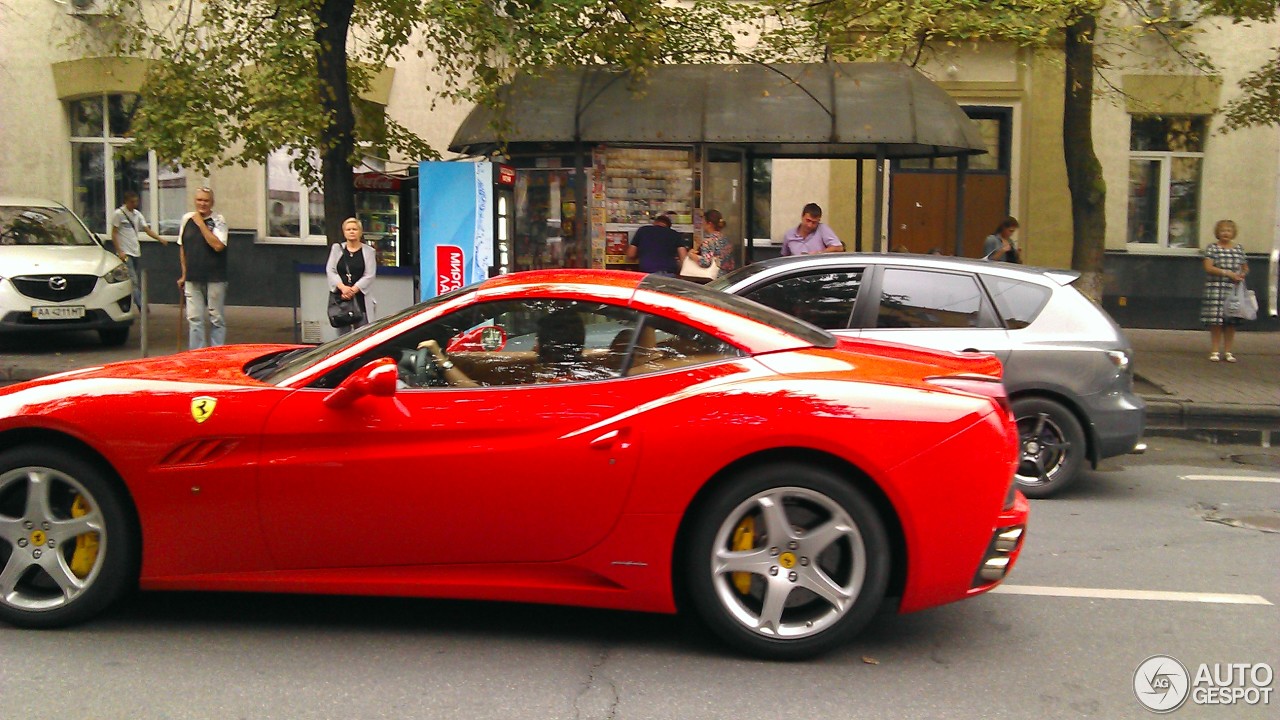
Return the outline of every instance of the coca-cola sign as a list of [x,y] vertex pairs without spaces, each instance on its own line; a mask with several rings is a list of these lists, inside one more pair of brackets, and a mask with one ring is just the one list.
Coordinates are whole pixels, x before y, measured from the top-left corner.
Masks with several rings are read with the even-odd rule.
[[508,165],[500,164],[497,166],[498,172],[498,176],[497,180],[500,185],[514,185],[516,174],[515,168]]
[[436,245],[436,296],[463,287],[465,283],[465,259],[463,249],[457,245]]
[[368,173],[359,173],[354,175],[354,188],[358,190],[371,190],[400,191],[402,179],[398,177],[376,172],[370,172]]

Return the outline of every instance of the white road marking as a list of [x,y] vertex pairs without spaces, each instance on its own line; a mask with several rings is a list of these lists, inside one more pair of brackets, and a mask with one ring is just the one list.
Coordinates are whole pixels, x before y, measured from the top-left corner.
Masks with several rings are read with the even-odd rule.
[[1162,591],[1096,588],[1010,585],[1005,584],[994,587],[990,593],[1041,596],[1133,600],[1145,600],[1226,604],[1261,605],[1274,605],[1270,601],[1259,595]]
[[1280,483],[1280,477],[1256,476],[1228,475],[1184,475],[1179,477],[1184,480],[1207,481],[1253,482],[1274,483]]

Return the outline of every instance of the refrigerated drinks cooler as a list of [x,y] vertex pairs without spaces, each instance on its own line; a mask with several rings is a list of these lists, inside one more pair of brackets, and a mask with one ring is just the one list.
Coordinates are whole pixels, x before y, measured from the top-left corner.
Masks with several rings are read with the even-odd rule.
[[364,230],[364,241],[375,249],[378,265],[382,267],[399,267],[402,263],[400,201],[403,178],[377,172],[357,173],[354,177],[356,216],[361,222]]
[[424,300],[511,270],[515,171],[511,166],[489,162],[459,162],[425,161],[420,163],[418,181],[419,233],[420,299]]

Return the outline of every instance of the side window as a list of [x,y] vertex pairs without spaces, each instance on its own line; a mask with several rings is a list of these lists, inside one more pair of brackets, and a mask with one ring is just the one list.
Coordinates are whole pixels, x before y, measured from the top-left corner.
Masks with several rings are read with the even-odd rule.
[[964,274],[893,268],[887,268],[883,274],[880,303],[876,324],[876,328],[967,328],[998,327],[976,278],[968,274]]
[[634,376],[743,356],[742,350],[709,334],[674,320],[646,314],[631,342],[632,347],[631,358],[626,370],[627,376]]
[[824,329],[833,330],[848,328],[856,299],[862,283],[863,268],[855,268],[838,272],[821,272],[789,276],[778,281],[750,291],[745,297],[803,320]]
[[1028,282],[987,275],[982,278],[994,302],[999,315],[1009,329],[1023,328],[1031,324],[1048,302],[1051,292],[1048,288]]
[[[606,304],[544,299],[485,303],[472,305],[402,334],[321,378],[314,387],[335,387],[353,371],[377,358],[390,357],[397,362],[401,388],[462,387],[488,387],[588,381],[621,377],[632,339],[637,335],[639,312]],[[443,373],[427,349],[418,347],[429,339],[436,342],[458,373]]]

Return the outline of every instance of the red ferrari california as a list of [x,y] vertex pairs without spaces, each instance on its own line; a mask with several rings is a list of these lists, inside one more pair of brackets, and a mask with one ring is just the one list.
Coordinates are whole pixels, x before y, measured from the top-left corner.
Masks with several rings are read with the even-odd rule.
[[1002,581],[1019,554],[1029,505],[1013,487],[1019,440],[994,359],[841,338],[755,303],[674,279],[620,272],[556,270],[501,276],[437,297],[319,347],[240,345],[73,371],[0,390],[0,618],[24,628],[62,626],[88,619],[133,588],[472,598],[693,614],[732,647],[767,658],[800,658],[827,651],[856,633],[888,597],[904,613],[980,594]]

